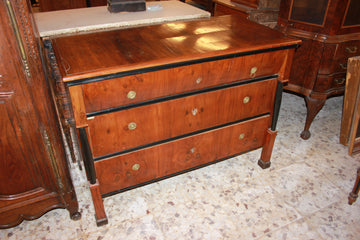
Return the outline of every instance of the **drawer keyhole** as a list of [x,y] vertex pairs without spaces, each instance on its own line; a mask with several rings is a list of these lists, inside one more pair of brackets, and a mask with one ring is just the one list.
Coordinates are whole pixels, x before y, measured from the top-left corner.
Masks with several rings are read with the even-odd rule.
[[250,71],[250,77],[253,78],[256,76],[256,73],[258,69],[256,68],[258,67],[252,67]]
[[134,99],[136,96],[136,92],[134,91],[129,91],[127,95],[127,98],[130,99]]
[[138,125],[134,122],[132,122],[128,124],[128,129],[131,130],[135,130],[137,126]]

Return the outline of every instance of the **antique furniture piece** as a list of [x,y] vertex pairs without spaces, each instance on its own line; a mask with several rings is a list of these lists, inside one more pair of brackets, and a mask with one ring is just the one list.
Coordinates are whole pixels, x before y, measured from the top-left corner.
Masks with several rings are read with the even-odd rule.
[[214,5],[213,10],[213,15],[218,16],[232,14],[239,15],[249,19],[250,20],[272,28],[276,27],[278,15],[280,3],[280,0],[213,0]]
[[327,98],[344,93],[347,58],[360,54],[360,19],[359,15],[360,1],[356,0],[323,0],[319,1],[305,0],[282,0],[280,7],[278,23],[278,29],[287,35],[297,37],[303,40],[301,46],[296,51],[288,85],[284,89],[292,93],[298,94],[305,97],[307,112],[306,120],[304,129],[300,136],[304,139],[308,139],[311,135],[309,129],[314,118],[324,105]]
[[360,152],[360,130],[359,126],[360,116],[360,105],[359,101],[360,97],[360,56],[348,58],[348,67],[347,71],[345,92],[343,108],[340,135],[340,143],[344,145],[349,145],[349,156]]
[[37,218],[48,211],[55,208],[68,208],[71,218],[79,220],[78,204],[66,161],[65,149],[55,110],[55,105],[51,97],[50,91],[43,73],[39,45],[39,38],[33,28],[34,24],[27,0],[0,1],[0,120],[1,131],[0,142],[0,228],[6,228],[14,226],[20,223],[25,219],[30,220]]
[[259,163],[262,168],[270,167],[270,158],[276,133],[276,125],[282,92],[282,83],[287,80],[294,51],[300,41],[295,39],[284,37],[281,33],[236,16],[224,16],[210,19],[179,22],[128,29],[51,38],[44,41],[56,84],[64,88],[63,94],[69,94],[72,104],[73,115],[78,132],[98,225],[108,223],[101,198],[237,155],[243,152],[262,147],[263,148]]
[[[340,143],[345,145],[349,145],[349,155],[357,154],[360,153],[360,102],[359,104],[360,96],[360,56],[348,58],[348,65],[346,80],[346,84],[342,118],[340,136]],[[360,167],[357,171],[357,175],[352,192],[351,191],[348,198],[350,206],[358,197],[359,190],[360,186]]]
[[355,182],[352,192],[349,193],[348,199],[348,203],[351,205],[357,200],[360,187],[360,168],[358,168],[357,172],[357,176]]

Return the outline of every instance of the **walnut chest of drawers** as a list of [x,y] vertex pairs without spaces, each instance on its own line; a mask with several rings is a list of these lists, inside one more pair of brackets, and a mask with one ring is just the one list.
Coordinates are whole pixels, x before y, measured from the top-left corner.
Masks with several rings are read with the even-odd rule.
[[[101,198],[132,188],[234,156],[246,151],[263,147],[258,165],[265,168],[270,166],[270,158],[276,133],[276,124],[281,98],[283,82],[287,80],[294,50],[300,41],[285,37],[277,32],[236,16],[223,16],[204,20],[168,23],[137,28],[59,37],[44,40],[50,70],[52,74],[54,91],[59,103],[59,110],[63,115],[66,135],[71,135],[71,127],[76,128],[78,137],[68,136],[69,146],[80,146],[82,156],[90,185],[98,225],[106,223],[107,219]],[[79,139],[79,145],[74,143]]]

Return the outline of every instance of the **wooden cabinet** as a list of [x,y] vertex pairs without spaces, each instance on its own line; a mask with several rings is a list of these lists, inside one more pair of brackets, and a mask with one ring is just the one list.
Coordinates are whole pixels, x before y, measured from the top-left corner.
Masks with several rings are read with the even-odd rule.
[[303,40],[301,45],[295,54],[293,66],[291,71],[289,83],[284,89],[290,92],[298,94],[305,97],[307,108],[307,115],[304,129],[300,136],[304,139],[308,139],[310,136],[309,128],[314,118],[324,105],[327,98],[344,93],[344,89],[346,77],[347,59],[360,54],[360,19],[359,15],[360,3],[358,0],[324,0],[320,1],[304,0],[282,0],[280,8],[278,23],[278,29],[287,35],[296,37]]
[[287,80],[294,49],[301,41],[284,37],[278,32],[236,16],[223,16],[209,19],[179,22],[129,29],[51,38],[46,40],[49,63],[55,76],[54,80],[58,86],[64,86],[64,93],[71,99],[73,116],[78,133],[94,203],[98,225],[106,223],[107,219],[102,201],[104,197],[231,157],[247,151],[262,147],[263,151],[258,164],[264,168],[269,167],[272,148],[276,134],[276,124],[281,98],[283,82]]
[[78,205],[74,189],[70,177],[66,160],[64,147],[51,95],[43,73],[39,46],[38,48],[39,39],[34,31],[32,17],[26,0],[0,1],[0,4],[0,123],[1,130],[0,141],[0,228],[6,228],[14,226],[25,220],[31,220],[39,217],[48,211],[55,208],[67,208],[73,219],[79,219]]

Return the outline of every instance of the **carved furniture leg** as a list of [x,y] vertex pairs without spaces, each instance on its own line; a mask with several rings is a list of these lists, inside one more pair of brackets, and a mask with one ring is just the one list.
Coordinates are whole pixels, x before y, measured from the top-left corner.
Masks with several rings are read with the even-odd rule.
[[360,185],[360,168],[358,168],[357,173],[357,177],[352,191],[349,195],[348,199],[348,203],[351,205],[355,202],[358,196]]
[[264,169],[269,168],[271,164],[270,160],[276,135],[277,135],[277,131],[274,131],[270,129],[268,129],[267,132],[265,139],[265,143],[263,147],[260,159],[258,161],[258,165],[262,168]]
[[324,105],[326,101],[326,97],[325,99],[321,99],[313,98],[306,96],[305,99],[306,104],[307,108],[307,113],[305,125],[304,129],[300,135],[302,139],[306,140],[310,138],[311,134],[309,130],[311,124],[314,119]]

